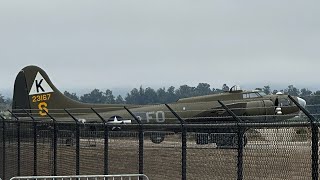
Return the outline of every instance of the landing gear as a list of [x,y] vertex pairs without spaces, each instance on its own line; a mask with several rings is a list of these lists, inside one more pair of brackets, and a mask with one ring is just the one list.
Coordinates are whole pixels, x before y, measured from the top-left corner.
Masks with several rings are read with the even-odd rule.
[[161,132],[160,132],[152,132],[150,135],[150,139],[153,143],[158,144],[160,144],[163,140],[164,142],[165,134]]
[[[218,149],[234,149],[238,148],[238,134],[236,133],[197,133],[196,136],[196,144],[202,145],[212,143],[216,143]],[[247,142],[247,138],[244,134],[243,137],[243,143],[244,147],[246,146]]]
[[236,149],[238,145],[238,138],[236,134],[229,134],[227,135],[223,136],[225,137],[220,137],[216,142],[217,148],[226,149],[230,148],[231,149]]
[[209,134],[207,133],[197,133],[196,136],[196,144],[205,145],[203,144],[208,144],[209,142]]

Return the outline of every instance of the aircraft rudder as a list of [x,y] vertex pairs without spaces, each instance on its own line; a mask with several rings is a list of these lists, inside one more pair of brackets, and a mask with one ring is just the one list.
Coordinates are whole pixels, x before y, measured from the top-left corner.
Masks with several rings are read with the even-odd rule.
[[14,85],[13,99],[12,104],[12,109],[16,114],[19,108],[21,110],[19,112],[23,110],[24,109],[26,110],[31,109],[30,104],[28,93],[28,88],[25,75],[23,70],[21,70],[16,77]]
[[65,107],[61,106],[64,102],[64,96],[53,84],[44,70],[36,66],[30,65],[32,66],[27,66],[20,71],[17,76],[15,81],[14,88],[13,100],[12,109],[16,111],[27,110],[30,112],[32,111],[29,109],[36,109],[39,111],[35,111],[41,116],[46,116],[46,112],[50,106],[51,109],[59,108],[61,109]]

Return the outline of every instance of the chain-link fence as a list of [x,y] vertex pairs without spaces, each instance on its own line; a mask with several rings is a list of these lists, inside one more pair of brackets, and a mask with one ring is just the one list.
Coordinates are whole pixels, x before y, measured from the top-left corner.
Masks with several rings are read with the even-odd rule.
[[[1,129],[1,133],[6,135],[1,137],[1,177],[6,180],[13,176],[52,175],[62,175],[79,174],[83,175],[104,174],[106,168],[109,174],[120,174],[137,173],[141,164],[143,164],[142,172],[152,179],[182,179],[182,168],[186,168],[186,179],[237,179],[240,166],[243,179],[312,179],[312,133],[308,123],[273,124],[268,127],[251,127],[244,135],[242,162],[239,162],[239,150],[237,140],[238,133],[206,133],[186,132],[186,147],[181,146],[182,133],[151,131],[157,127],[161,129],[163,125],[158,125],[154,127],[148,126],[148,130],[144,131],[143,148],[139,149],[139,138],[136,126],[132,126],[132,131],[112,131],[108,133],[108,141],[105,147],[104,131],[91,131],[84,127],[80,127],[79,145],[77,147],[75,131],[57,130],[56,140],[53,130],[40,130],[41,123],[38,123],[36,136],[33,135],[32,123],[20,123],[20,141],[18,141],[17,122],[6,122],[5,127]],[[207,130],[225,127],[221,125],[196,124],[197,129]],[[186,151],[186,167],[182,167],[182,151]],[[164,141],[158,142],[152,140],[152,136],[164,137]],[[143,151],[143,161],[139,162],[139,151]],[[99,129],[103,129],[103,124],[94,124]],[[187,129],[193,127],[193,125],[187,125]],[[56,127],[60,127],[67,124],[60,124]],[[234,126],[228,124],[228,129]],[[122,127],[131,125],[118,125]]]
[[318,153],[319,124],[310,115],[311,121],[307,118],[303,121],[296,122],[266,123],[230,122],[200,124],[185,123],[181,118],[181,124],[119,124],[113,125],[103,122],[89,123],[80,123],[75,116],[67,121],[63,122],[53,118],[41,119],[22,119],[2,120],[0,131],[0,178],[6,180],[16,176],[49,176],[111,174],[145,174],[151,179],[297,179],[318,179]]

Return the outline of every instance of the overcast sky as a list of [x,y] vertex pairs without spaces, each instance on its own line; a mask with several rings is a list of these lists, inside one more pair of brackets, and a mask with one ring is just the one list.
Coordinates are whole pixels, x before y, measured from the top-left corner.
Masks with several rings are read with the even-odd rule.
[[13,83],[16,75],[25,65],[37,65],[43,68],[57,87],[62,90],[82,88],[90,89],[97,88],[126,88],[144,86],[157,87],[186,84],[195,86],[200,82],[206,82],[215,87],[221,87],[224,82],[230,85],[237,84],[247,86],[269,85],[273,87],[281,85],[285,87],[290,84],[307,87],[311,89],[320,88],[320,0],[270,0],[266,1],[248,0],[156,0],[116,0],[112,1],[94,0],[79,0],[25,1],[1,0],[0,5],[0,56],[1,68],[0,75],[1,89],[13,90]]

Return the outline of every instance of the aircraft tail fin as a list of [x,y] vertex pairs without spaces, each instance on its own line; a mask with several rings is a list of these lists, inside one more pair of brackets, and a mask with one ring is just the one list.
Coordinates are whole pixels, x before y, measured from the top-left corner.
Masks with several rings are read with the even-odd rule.
[[50,110],[59,109],[70,109],[68,108],[77,109],[86,108],[87,110],[80,111],[92,112],[89,108],[109,108],[109,110],[117,110],[123,108],[123,105],[92,104],[88,104],[75,101],[67,97],[58,90],[53,84],[44,70],[36,66],[27,66],[20,71],[15,79],[13,99],[12,108],[13,112],[17,114],[25,114],[20,116],[26,116],[25,110],[31,113],[31,109],[35,109],[37,116],[45,116],[47,115],[45,111],[50,112]]

